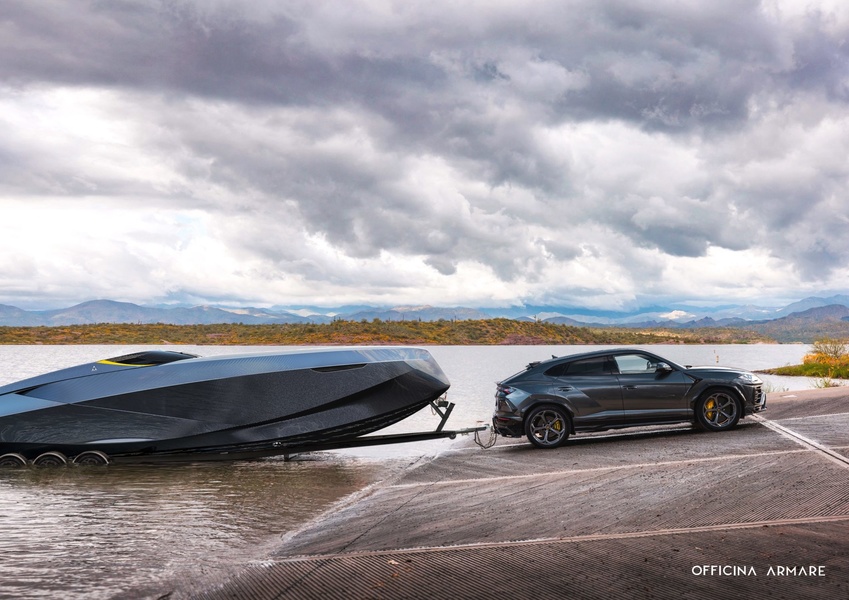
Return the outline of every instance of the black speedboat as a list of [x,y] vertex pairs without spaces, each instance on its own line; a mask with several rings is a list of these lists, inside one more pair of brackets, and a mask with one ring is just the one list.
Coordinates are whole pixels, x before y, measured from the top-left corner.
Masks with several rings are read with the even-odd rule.
[[427,350],[402,347],[359,347],[207,357],[169,351],[145,351],[64,369],[0,387],[0,464],[12,465],[30,462],[46,465],[72,460],[84,464],[104,463],[113,459],[142,461],[175,458],[186,460],[247,458],[304,451],[331,446],[339,446],[404,419],[441,397],[451,384]]

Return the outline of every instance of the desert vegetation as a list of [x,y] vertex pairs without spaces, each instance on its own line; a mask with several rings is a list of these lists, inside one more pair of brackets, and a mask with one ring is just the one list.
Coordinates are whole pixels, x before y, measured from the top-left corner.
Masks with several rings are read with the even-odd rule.
[[815,387],[831,387],[838,384],[834,379],[849,379],[849,348],[846,341],[832,338],[824,338],[813,343],[811,350],[803,359],[803,364],[781,367],[764,371],[769,374],[793,376],[807,376],[815,379]]
[[129,344],[152,345],[178,344],[195,345],[331,345],[388,344],[411,345],[488,345],[511,344],[515,345],[618,344],[654,344],[675,343],[690,344],[755,343],[773,341],[755,332],[724,328],[686,329],[671,329],[595,328],[501,319],[454,321],[383,321],[376,319],[371,321],[349,321],[339,320],[325,324],[281,324],[259,325],[231,324],[199,325],[140,324],[104,324],[46,327],[0,327],[0,344]]

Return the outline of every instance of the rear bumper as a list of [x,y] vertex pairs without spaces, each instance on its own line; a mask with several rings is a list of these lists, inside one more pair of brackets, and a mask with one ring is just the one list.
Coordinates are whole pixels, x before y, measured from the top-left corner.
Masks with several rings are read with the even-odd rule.
[[522,420],[518,417],[513,417],[494,415],[492,421],[493,427],[499,435],[506,437],[523,437],[524,434]]

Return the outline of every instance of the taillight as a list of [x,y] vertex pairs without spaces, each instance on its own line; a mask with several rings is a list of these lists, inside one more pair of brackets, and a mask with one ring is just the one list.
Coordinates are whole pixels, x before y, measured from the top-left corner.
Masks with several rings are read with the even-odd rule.
[[509,386],[497,384],[497,389],[495,397],[496,403],[496,410],[499,412],[515,412],[516,408],[506,397],[518,390]]

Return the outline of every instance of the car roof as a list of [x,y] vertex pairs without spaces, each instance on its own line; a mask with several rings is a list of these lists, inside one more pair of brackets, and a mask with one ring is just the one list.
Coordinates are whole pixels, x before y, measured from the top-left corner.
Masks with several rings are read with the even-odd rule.
[[677,364],[650,351],[637,347],[622,347],[618,348],[611,348],[593,351],[570,354],[556,357],[552,356],[552,358],[541,361],[536,361],[529,364],[528,368],[534,368],[539,366],[544,367],[555,364],[599,356],[611,356],[625,354],[642,353],[652,356],[679,367]]

